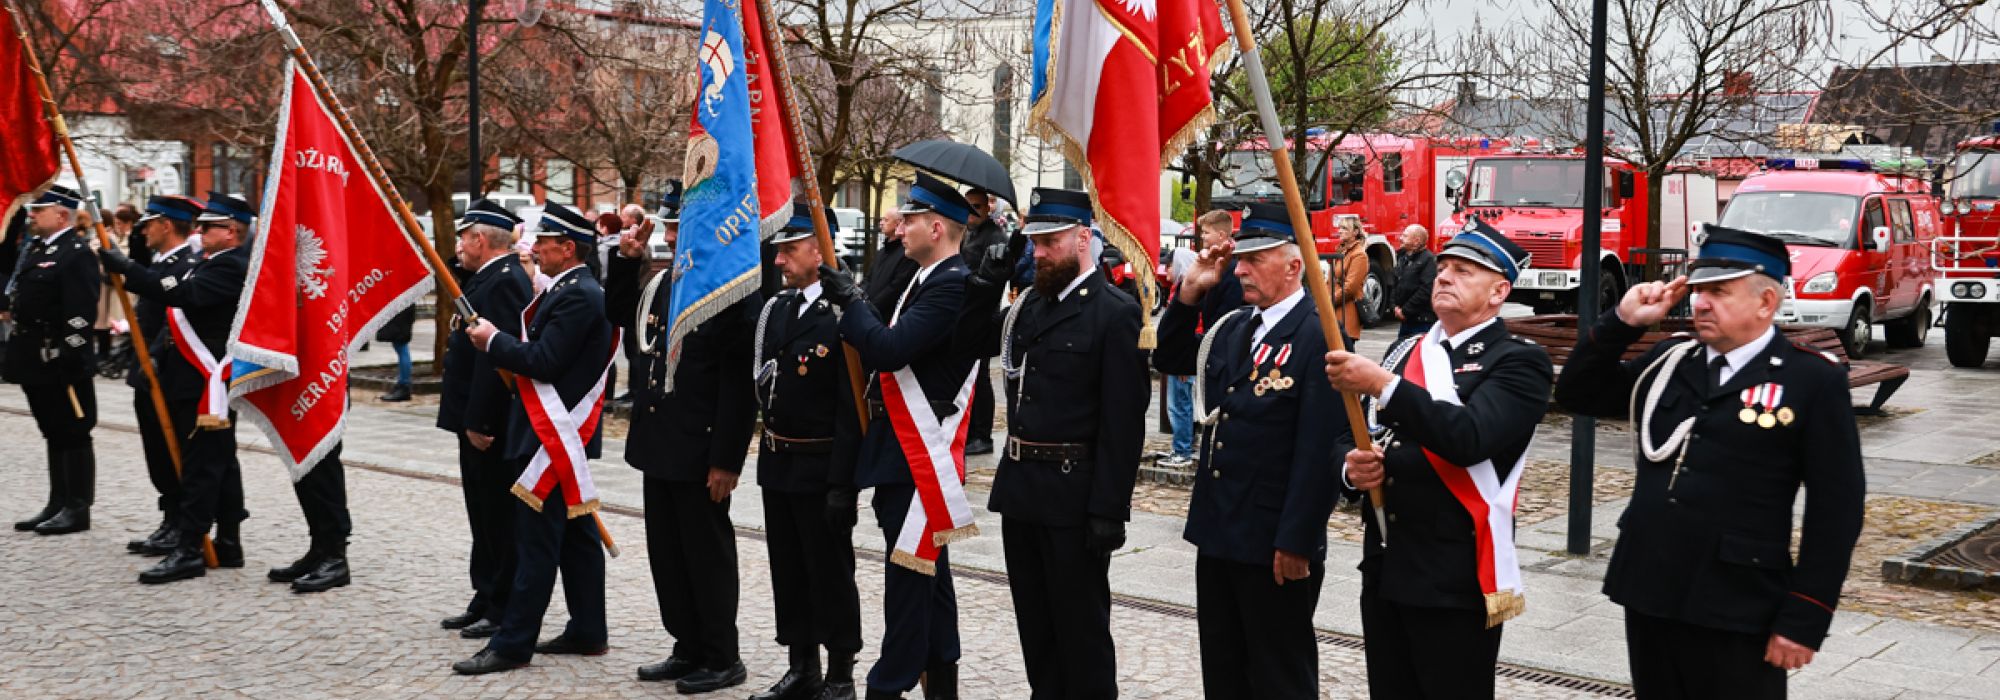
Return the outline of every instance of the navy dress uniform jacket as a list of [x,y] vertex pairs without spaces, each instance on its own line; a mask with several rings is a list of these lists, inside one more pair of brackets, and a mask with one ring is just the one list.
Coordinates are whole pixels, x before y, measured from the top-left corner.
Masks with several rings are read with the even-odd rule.
[[[170,277],[155,269],[132,268],[125,278],[126,288],[137,296],[183,311],[199,339],[217,360],[226,353],[226,345],[246,278],[249,253],[245,245],[207,255],[181,278]],[[163,323],[150,346],[165,399],[172,401],[198,401],[205,387],[201,369],[189,363],[176,344],[168,324]]]
[[[671,393],[665,391],[667,336],[671,278],[661,280],[641,331],[654,343],[652,350],[638,360],[648,364],[647,386],[633,387],[632,428],[627,438],[625,460],[650,478],[683,483],[705,483],[711,467],[741,474],[756,421],[751,362],[755,317],[762,300],[755,292],[700,324],[684,338]],[[640,266],[614,266],[614,274],[638,276]]]
[[[140,295],[133,303],[135,326],[132,332],[147,339],[150,353],[156,355],[163,349],[160,343],[160,334],[166,327],[166,306],[156,299]],[[191,244],[154,259],[148,267],[152,273],[163,279],[169,277],[176,279],[176,286],[187,277],[199,260],[199,254]],[[139,364],[139,357],[134,353],[131,359],[125,383],[134,389],[149,390],[148,380]]]
[[[530,378],[552,384],[566,407],[580,401],[596,384],[612,354],[612,328],[605,314],[602,288],[583,265],[561,274],[531,305],[537,308],[525,331],[531,339],[525,341],[508,334],[494,334],[486,350],[494,366],[516,373],[518,382]],[[516,460],[528,460],[542,447],[541,438],[532,431],[522,401],[534,400],[532,389],[518,385],[520,401],[511,402],[504,457]],[[601,455],[602,420],[585,444],[586,456],[594,459]]]
[[[478,352],[460,321],[448,337],[444,363],[437,427],[455,433],[469,430],[497,438],[505,433],[513,389],[498,372],[490,355]],[[463,294],[476,313],[494,325],[501,333],[519,337],[521,312],[533,296],[533,282],[515,255],[505,253],[476,272],[462,284]]]
[[[1637,456],[1637,483],[1629,506],[1617,522],[1621,532],[1605,579],[1604,593],[1633,612],[1704,627],[1749,634],[1777,634],[1817,650],[1826,635],[1862,524],[1865,479],[1845,369],[1820,353],[1795,346],[1780,334],[1722,386],[1710,391],[1705,350],[1695,347],[1671,375],[1640,381],[1640,373],[1673,346],[1697,341],[1690,337],[1665,340],[1634,361],[1621,361],[1622,352],[1644,332],[1619,320],[1614,310],[1578,342],[1556,386],[1556,398],[1571,411],[1605,417],[1625,417],[1635,391],[1643,401],[1655,381],[1669,381],[1651,422],[1652,438],[1663,441],[1682,420],[1695,419],[1678,478],[1672,463]],[[1774,382],[1784,388],[1781,402],[1796,418],[1768,429],[1740,421],[1743,389]],[[1790,550],[1794,503],[1802,483],[1809,493],[1796,562]]]
[[[1260,343],[1274,348],[1264,364],[1253,363],[1251,311],[1239,311],[1218,329],[1219,319],[1204,319],[1209,333],[1219,332],[1201,378],[1209,406],[1221,409],[1215,425],[1202,429],[1196,477],[1184,538],[1198,547],[1203,555],[1246,564],[1269,565],[1277,548],[1318,562],[1326,555],[1326,526],[1339,492],[1334,426],[1345,425],[1345,409],[1323,374],[1326,346],[1311,299],[1302,299],[1266,333]],[[1175,300],[1161,320],[1155,362],[1164,374],[1195,366],[1201,336],[1195,332],[1197,309]],[[1290,387],[1256,395],[1253,369],[1261,379],[1273,369],[1294,381]],[[1289,343],[1291,350],[1284,365],[1273,367],[1278,350]]]
[[905,254],[902,241],[885,241],[872,260],[861,283],[866,300],[875,308],[880,318],[887,318],[894,313],[896,303],[918,269],[918,265]]
[[[1236,261],[1232,259],[1225,266],[1218,282],[1204,294],[1198,306],[1189,310],[1194,312],[1189,320],[1192,332],[1196,334],[1194,341],[1198,346],[1199,336],[1223,316],[1245,305],[1240,281],[1235,275]],[[1196,349],[1190,346],[1184,354],[1173,354],[1163,355],[1156,351],[1153,356],[1153,366],[1163,374],[1178,376],[1189,376],[1195,374]],[[1177,299],[1170,299],[1170,307],[1179,303]]]
[[1094,272],[1064,299],[1058,300],[1030,292],[1020,298],[1021,309],[1012,328],[1011,357],[1023,376],[1008,383],[1009,436],[1028,442],[1090,444],[1091,457],[1072,464],[1050,461],[1024,461],[1003,450],[988,507],[1011,518],[1053,526],[1080,526],[1091,516],[1114,521],[1127,520],[1145,432],[1144,418],[1149,399],[1146,351],[1137,348],[1141,312],[1136,301],[1110,285],[1103,275]]
[[[1385,511],[1390,519],[1393,546],[1385,551],[1374,512],[1365,512],[1364,555],[1359,567],[1383,599],[1411,606],[1486,610],[1478,576],[1476,525],[1424,455],[1425,449],[1461,468],[1491,459],[1498,479],[1504,482],[1527,449],[1548,406],[1554,370],[1544,348],[1513,336],[1498,318],[1447,353],[1461,406],[1437,401],[1424,389],[1404,379],[1375,414],[1379,423],[1395,432],[1387,445],[1376,445],[1385,453]],[[1402,356],[1390,370],[1400,377],[1406,365],[1415,359],[1417,335],[1392,347],[1389,357]],[[1325,426],[1336,433],[1337,465],[1356,444],[1346,424]]]
[[837,334],[841,312],[822,298],[809,303],[802,317],[798,311],[805,297],[796,290],[784,290],[770,302],[762,339],[763,356],[757,358],[757,368],[775,361],[770,381],[756,386],[758,404],[762,406],[764,429],[781,437],[796,440],[831,440],[825,453],[760,449],[757,462],[757,485],[770,492],[805,493],[827,490],[828,486],[851,483],[860,433],[843,347]]
[[[4,359],[5,380],[21,385],[53,385],[88,379],[95,372],[92,332],[97,313],[101,277],[98,264],[82,231],[74,228],[58,233],[50,243],[31,242],[21,253],[18,275],[10,281],[15,291],[10,301],[15,328]],[[43,360],[44,350],[56,353],[51,361]]]
[[[940,419],[948,415],[951,402],[977,362],[975,357],[953,351],[954,331],[959,328],[967,292],[969,272],[956,254],[939,261],[925,279],[910,290],[894,326],[888,324],[870,304],[849,304],[840,323],[840,335],[857,350],[865,367],[872,372],[891,372],[907,366],[917,378],[923,395],[931,402]],[[870,429],[861,441],[852,484],[860,489],[889,484],[913,485],[908,463],[893,430]],[[874,379],[867,390],[870,402],[881,402],[882,385]]]

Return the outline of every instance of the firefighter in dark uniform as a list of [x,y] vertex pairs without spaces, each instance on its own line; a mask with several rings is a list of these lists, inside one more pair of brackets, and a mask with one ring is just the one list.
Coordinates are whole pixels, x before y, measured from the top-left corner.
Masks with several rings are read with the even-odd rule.
[[215,393],[227,389],[207,364],[227,355],[226,345],[245,282],[249,260],[248,238],[254,214],[243,200],[212,192],[204,212],[195,219],[201,235],[202,257],[183,277],[166,276],[155,270],[133,265],[120,250],[108,249],[99,254],[107,271],[125,275],[125,285],[134,295],[163,304],[167,318],[150,347],[168,407],[168,421],[182,440],[181,501],[178,514],[179,541],[165,559],[140,574],[140,583],[157,584],[203,576],[206,572],[201,539],[215,526],[214,545],[219,567],[232,568],[244,565],[239,526],[247,517],[237,452],[235,416]]
[[[1233,241],[1204,249],[1161,321],[1154,365],[1165,374],[1196,375],[1196,416],[1200,439],[1193,491],[1184,537],[1198,548],[1195,574],[1204,694],[1208,697],[1318,698],[1318,655],[1312,618],[1323,581],[1327,523],[1339,491],[1334,469],[1335,433],[1328,425],[1345,425],[1344,408],[1332,388],[1320,379],[1326,347],[1317,311],[1299,281],[1304,264],[1283,206],[1252,205]],[[1233,254],[1246,306],[1219,318],[1206,319],[1206,332],[1195,332],[1205,294],[1215,288]]]
[[[126,375],[126,384],[134,390],[133,401],[148,474],[159,496],[158,505],[164,515],[161,525],[146,538],[127,543],[128,550],[151,556],[165,556],[178,546],[180,532],[176,524],[181,492],[180,480],[166,442],[169,438],[163,430],[152,399],[150,382],[135,353]],[[194,220],[204,211],[201,204],[188,198],[175,196],[154,196],[149,199],[146,210],[135,227],[153,255],[148,268],[159,277],[184,278],[197,262],[199,254],[192,239]],[[166,322],[166,309],[155,299],[141,297],[133,301],[135,327],[131,331],[150,341],[158,337]],[[176,425],[176,441],[191,426]],[[149,344],[149,351],[156,353],[163,348]]]
[[1440,252],[1430,306],[1439,319],[1423,333],[1397,342],[1381,364],[1349,352],[1328,353],[1325,373],[1336,389],[1374,398],[1375,419],[1388,431],[1371,451],[1359,452],[1346,423],[1327,423],[1346,458],[1343,476],[1356,490],[1385,489],[1386,534],[1374,511],[1366,508],[1360,607],[1371,696],[1386,698],[1492,698],[1503,623],[1524,610],[1524,593],[1513,540],[1515,498],[1535,429],[1547,408],[1552,379],[1552,364],[1542,347],[1511,335],[1498,315],[1528,257],[1517,245],[1484,226],[1453,238]]
[[1054,189],[1036,189],[1023,233],[1035,241],[1035,285],[1010,307],[1003,325],[1002,367],[1007,378],[1008,431],[989,501],[989,510],[1001,514],[1007,570],[1028,679],[1035,698],[1116,698],[1116,653],[1110,631],[1110,554],[1122,545],[1144,437],[1149,379],[1146,352],[1137,348],[1142,315],[1138,303],[1098,274],[1091,233],[1092,207],[1087,193]]
[[[631,428],[626,443],[625,462],[644,473],[645,522],[652,577],[663,624],[675,642],[668,658],[637,669],[643,681],[672,681],[681,693],[709,692],[743,683],[748,674],[741,661],[736,619],[740,592],[735,537],[729,510],[755,426],[755,399],[751,382],[754,322],[763,299],[754,291],[691,329],[683,339],[669,377],[671,272],[662,272],[646,283],[636,308],[617,310],[635,317],[646,385],[633,387]],[[643,265],[614,266],[614,274],[638,275]]]
[[[1605,417],[1625,417],[1636,405],[1637,481],[1608,569],[1603,590],[1624,608],[1633,687],[1639,698],[1785,698],[1787,673],[1809,663],[1827,634],[1863,521],[1864,472],[1845,368],[1832,357],[1789,342],[1773,325],[1790,269],[1786,247],[1771,237],[1711,225],[1686,278],[1636,285],[1580,339],[1556,385],[1555,398],[1570,411]],[[1694,333],[1664,340],[1632,361],[1621,361],[1624,351],[1693,291]],[[1808,491],[1796,558],[1792,555],[1793,508],[1801,485]]]
[[[504,613],[514,570],[514,524],[511,488],[519,475],[513,462],[504,457],[512,388],[494,365],[490,355],[478,352],[464,328],[465,319],[454,318],[454,331],[448,336],[437,425],[457,439],[461,480],[471,532],[470,578],[474,594],[463,613],[444,619],[444,629],[458,629],[464,638],[485,638],[497,631]],[[480,318],[489,319],[500,332],[519,337],[521,312],[533,295],[533,281],[514,252],[515,228],[522,221],[503,207],[483,198],[472,203],[457,224],[456,259],[472,276],[462,284],[463,297]]]
[[[757,462],[757,480],[762,492],[779,643],[789,649],[789,670],[775,685],[752,700],[854,699],[852,669],[862,642],[851,524],[826,521],[827,494],[837,479],[843,487],[851,484],[859,429],[843,348],[837,335],[840,312],[824,299],[817,266],[824,263],[807,206],[798,203],[789,222],[774,235],[775,267],[781,271],[786,289],[766,303],[757,320],[755,387],[764,422]],[[822,676],[819,655],[820,646],[827,647],[827,670]]]
[[90,335],[96,315],[101,277],[84,232],[73,228],[81,196],[70,188],[54,184],[27,207],[32,237],[21,254],[6,290],[15,327],[4,354],[4,380],[21,385],[45,445],[50,482],[49,498],[41,512],[14,524],[15,529],[49,535],[88,531],[94,494],[95,461],[91,436],[97,417],[93,379],[95,364]]
[[[505,445],[495,443],[517,474],[545,447],[552,452],[563,449],[555,435],[544,437],[532,427],[524,402],[537,400],[525,382],[532,380],[550,384],[563,406],[578,406],[599,384],[615,349],[613,328],[605,314],[602,289],[585,264],[597,239],[591,224],[573,209],[551,201],[544,209],[533,248],[539,270],[552,280],[531,302],[523,339],[499,331],[493,322],[483,317],[465,330],[474,347],[489,356],[493,366],[514,373],[517,391],[511,405]],[[539,510],[520,497],[514,505],[516,570],[500,627],[475,656],[452,665],[455,672],[469,676],[523,668],[535,654],[601,655],[608,650],[602,541],[591,513],[570,514],[560,483],[543,497]],[[571,621],[557,637],[536,643],[559,572]],[[596,459],[601,455],[602,421],[584,442],[585,458]]]
[[[918,268],[886,319],[869,303],[847,274],[821,266],[825,298],[844,310],[839,335],[860,353],[862,364],[872,372],[892,372],[908,368],[918,381],[920,391],[940,420],[962,409],[953,402],[978,361],[973,353],[954,350],[954,336],[964,320],[971,274],[957,254],[971,210],[963,197],[947,184],[921,171],[901,209],[904,250]],[[948,546],[940,546],[930,576],[885,559],[884,633],[880,656],[867,678],[867,698],[898,698],[924,678],[925,698],[955,699],[960,652],[956,601],[949,568]],[[867,393],[871,427],[861,439],[852,488],[834,488],[828,495],[829,518],[845,526],[854,523],[856,488],[874,488],[872,505],[887,542],[896,542],[916,489],[910,465],[890,420],[880,381],[871,381]],[[998,264],[989,267],[1004,268],[996,278],[1004,282],[1012,265]]]

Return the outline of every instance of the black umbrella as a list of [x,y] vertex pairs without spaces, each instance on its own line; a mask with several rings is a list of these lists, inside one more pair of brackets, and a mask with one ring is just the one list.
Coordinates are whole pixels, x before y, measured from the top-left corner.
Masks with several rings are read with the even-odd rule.
[[941,139],[916,142],[899,149],[892,154],[896,159],[959,183],[988,191],[1018,207],[1014,185],[1006,168],[991,155],[971,145]]

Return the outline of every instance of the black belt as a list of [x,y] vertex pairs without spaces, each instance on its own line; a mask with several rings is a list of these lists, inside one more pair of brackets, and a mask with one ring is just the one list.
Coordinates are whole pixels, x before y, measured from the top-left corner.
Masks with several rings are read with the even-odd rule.
[[1093,445],[1089,443],[1045,443],[1025,441],[1009,435],[1007,442],[1007,456],[1015,461],[1078,462],[1088,460],[1093,454]]
[[779,454],[829,454],[832,450],[833,438],[821,438],[799,439],[783,437],[765,429],[761,441],[762,449]]
[[[928,401],[935,416],[941,418],[951,416],[958,412],[958,408],[953,403],[932,400]],[[872,419],[887,419],[888,415],[885,403],[879,399],[868,399],[869,413]]]

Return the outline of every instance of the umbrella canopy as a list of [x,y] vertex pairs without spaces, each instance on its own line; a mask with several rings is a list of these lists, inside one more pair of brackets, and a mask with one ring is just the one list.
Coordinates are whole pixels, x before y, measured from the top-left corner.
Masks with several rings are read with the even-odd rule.
[[983,189],[1019,208],[1013,183],[1006,168],[992,156],[974,146],[940,139],[922,141],[900,148],[892,154],[896,159],[967,186]]

